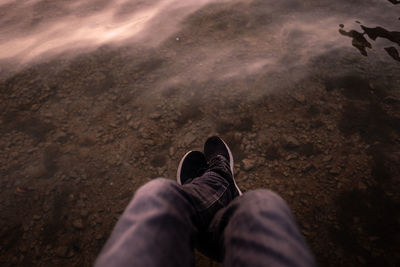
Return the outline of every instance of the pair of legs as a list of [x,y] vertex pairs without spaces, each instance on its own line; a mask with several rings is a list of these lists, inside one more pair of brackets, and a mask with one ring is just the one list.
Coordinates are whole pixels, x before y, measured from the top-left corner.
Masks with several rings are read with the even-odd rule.
[[[195,247],[210,257],[223,262],[224,266],[315,266],[313,257],[308,249],[284,200],[270,190],[255,190],[242,195],[232,177],[233,163],[231,154],[217,149],[217,153],[206,153],[205,161],[187,158],[181,170],[182,177],[178,174],[178,183],[171,180],[160,178],[147,183],[139,189],[121,217],[96,262],[96,266],[194,266],[194,251]],[[193,163],[199,163],[204,169],[197,178],[196,171],[192,173]]]

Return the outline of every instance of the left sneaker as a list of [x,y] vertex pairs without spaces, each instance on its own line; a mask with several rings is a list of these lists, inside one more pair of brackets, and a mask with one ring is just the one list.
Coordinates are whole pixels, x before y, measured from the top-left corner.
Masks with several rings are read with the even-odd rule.
[[177,182],[182,185],[189,182],[195,178],[199,177],[204,173],[207,168],[207,162],[205,157],[203,153],[199,151],[189,151],[184,155],[179,164],[177,172]]

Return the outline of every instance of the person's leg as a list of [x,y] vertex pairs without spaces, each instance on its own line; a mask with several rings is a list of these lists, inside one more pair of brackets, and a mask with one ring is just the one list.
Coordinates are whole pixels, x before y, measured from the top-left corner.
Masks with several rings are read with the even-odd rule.
[[102,250],[96,261],[95,266],[120,266],[191,266],[194,262],[192,241],[197,230],[192,221],[195,212],[191,203],[187,199],[181,186],[173,181],[165,179],[155,179],[146,184],[136,191],[134,197],[122,215],[115,227],[111,236]]
[[214,249],[214,257],[222,260],[224,266],[315,266],[315,262],[313,256],[299,231],[292,214],[284,200],[276,194],[268,190],[261,190],[251,191],[234,200],[225,208],[218,211],[211,223],[209,230],[208,240],[216,246],[210,245],[210,249]]
[[198,231],[207,227],[217,211],[228,204],[233,198],[230,189],[230,184],[222,175],[229,175],[229,170],[225,161],[215,161],[208,168],[201,177],[198,177],[183,185],[167,179],[156,179],[146,184],[139,189],[116,225],[111,236],[96,261],[95,266],[190,266],[194,264],[193,248]]
[[[205,144],[205,154],[197,151],[190,152],[185,155],[178,168],[178,183],[164,179],[158,179],[150,182],[139,189],[118,222],[96,262],[96,266],[189,266],[193,264],[193,248],[197,232],[206,230],[216,212],[227,205],[234,198],[240,194],[232,175],[233,169],[233,160],[229,149],[225,143],[217,137],[210,137]],[[206,165],[206,169],[201,172],[197,178],[195,170],[201,170]]]

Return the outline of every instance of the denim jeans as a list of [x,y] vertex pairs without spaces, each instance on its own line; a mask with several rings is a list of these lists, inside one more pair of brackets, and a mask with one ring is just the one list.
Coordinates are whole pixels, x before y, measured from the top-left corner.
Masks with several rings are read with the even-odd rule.
[[124,266],[194,266],[194,247],[213,258],[222,261],[224,266],[315,266],[314,259],[298,229],[290,210],[283,199],[271,191],[261,189],[248,192],[238,197],[233,197],[230,189],[230,185],[221,169],[210,169],[200,177],[194,179],[188,184],[180,185],[174,181],[162,178],[155,179],[139,188],[128,206],[117,223],[109,239],[96,260],[95,267]]

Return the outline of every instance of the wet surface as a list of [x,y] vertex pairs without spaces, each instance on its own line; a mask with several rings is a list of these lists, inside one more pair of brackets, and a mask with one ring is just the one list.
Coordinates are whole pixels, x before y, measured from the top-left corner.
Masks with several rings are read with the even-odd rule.
[[[219,134],[228,142],[234,154],[237,183],[245,191],[262,187],[271,189],[282,195],[292,209],[303,233],[321,266],[398,266],[399,231],[400,121],[399,2],[394,0],[346,1],[150,1],[59,1],[0,1],[0,210],[0,266],[90,266],[110,233],[115,223],[137,188],[151,179],[162,176],[174,179],[178,162],[187,150],[200,149],[208,135]],[[197,266],[210,266],[209,260],[198,254]]]

